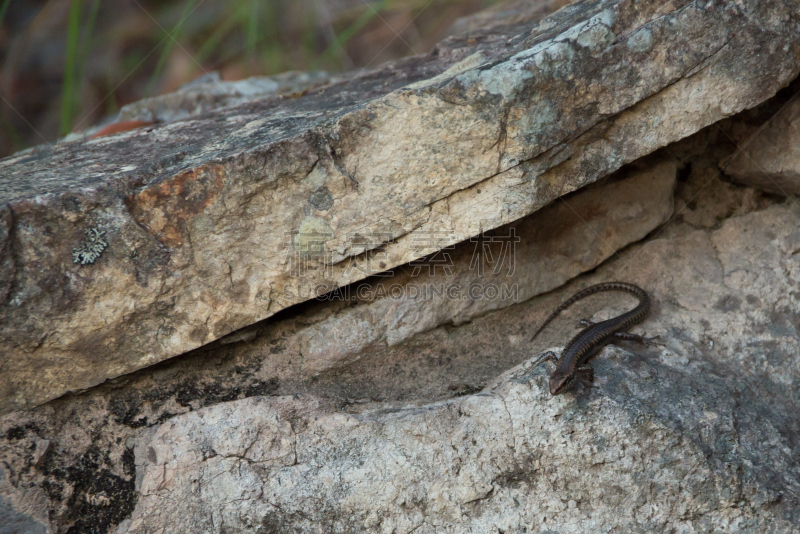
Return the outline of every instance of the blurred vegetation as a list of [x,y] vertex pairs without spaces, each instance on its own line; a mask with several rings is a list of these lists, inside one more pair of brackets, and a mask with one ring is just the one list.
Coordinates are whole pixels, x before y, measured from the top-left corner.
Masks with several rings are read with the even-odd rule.
[[455,19],[493,5],[497,0],[116,0],[0,0],[0,158],[30,145],[51,142],[70,132],[84,129],[130,102],[169,91],[207,72],[219,71],[223,79],[232,80],[287,71],[316,69],[338,71],[377,65],[399,57],[428,52],[444,35]]

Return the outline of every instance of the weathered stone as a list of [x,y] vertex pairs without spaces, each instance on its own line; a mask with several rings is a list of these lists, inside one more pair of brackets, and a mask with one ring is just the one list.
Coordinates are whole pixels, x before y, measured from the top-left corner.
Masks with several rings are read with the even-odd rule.
[[314,374],[357,359],[377,344],[394,345],[441,324],[460,324],[493,310],[511,305],[556,288],[579,274],[595,267],[624,246],[639,240],[668,220],[672,213],[676,170],[674,161],[650,160],[628,169],[612,183],[580,191],[526,218],[455,246],[445,248],[427,259],[414,262],[394,276],[368,281],[325,296],[329,299],[357,299],[357,304],[335,312],[304,328],[295,333],[305,371]]
[[[392,523],[436,531],[443,517],[454,531],[492,532],[492,524],[509,532],[537,526],[533,531],[683,531],[798,532],[798,384],[797,288],[800,274],[791,253],[797,249],[800,212],[772,196],[719,180],[718,160],[729,151],[717,126],[664,151],[684,165],[676,192],[677,215],[642,243],[621,250],[595,272],[549,294],[417,334],[392,345],[377,342],[313,377],[305,367],[301,339],[310,327],[375,303],[331,301],[311,302],[235,334],[227,344],[216,344],[89,390],[0,418],[0,464],[8,468],[5,482],[0,469],[0,498],[52,532],[81,531],[182,531],[245,531],[311,532],[329,527],[349,532],[374,531]],[[653,313],[636,331],[661,335],[665,348],[610,347],[594,360],[597,387],[553,399],[547,392],[548,365],[528,372],[524,366],[498,377],[548,346],[563,347],[580,317],[604,318],[628,308],[630,296],[601,294],[566,311],[533,345],[527,343],[533,330],[558,304],[580,287],[607,279],[626,279],[644,286],[654,298]],[[580,236],[575,211],[593,204],[579,198],[611,195],[608,189],[642,177],[633,172],[625,180],[574,193],[530,218],[570,216],[565,233]],[[169,478],[156,492],[140,492],[157,478],[153,469],[168,455],[182,450],[204,459]],[[277,485],[276,472],[295,482],[300,471],[307,476],[294,487]],[[287,466],[287,435],[299,462]],[[43,439],[52,443],[37,465],[37,450]],[[518,248],[516,269],[532,268]],[[614,237],[595,221],[598,241]],[[248,451],[247,445],[260,428],[260,438]],[[625,221],[612,209],[607,220]],[[436,465],[424,455],[441,454]],[[542,246],[526,239],[517,246]],[[450,439],[457,451],[441,446]],[[504,400],[510,413],[497,410]]]
[[291,71],[269,76],[253,77],[237,81],[222,81],[215,71],[181,87],[177,92],[145,99],[125,106],[120,110],[117,119],[123,121],[131,120],[152,121],[161,123],[172,122],[227,107],[246,103],[256,99],[273,98],[279,99],[298,96],[305,91],[324,85],[336,79],[327,73],[319,71],[303,72]]
[[743,142],[739,150],[729,158],[722,162],[722,168],[734,181],[785,196],[800,194],[800,131],[798,131],[800,116],[800,102],[794,101],[779,111],[763,128],[756,131],[750,138]]
[[46,499],[39,499],[39,503],[31,502],[30,496],[38,493],[34,491],[25,493],[21,503],[5,496],[8,491],[8,477],[4,468],[0,467],[0,534],[45,534],[47,530],[45,523],[35,520],[34,515],[45,517],[46,507]]
[[[118,113],[83,131],[69,134],[60,142],[69,142],[84,141],[104,132],[110,125],[131,123],[133,127],[151,126],[154,122],[162,125],[228,107],[246,103],[258,99],[273,99],[277,101],[283,98],[299,96],[309,90],[336,81],[336,77],[321,71],[290,71],[270,76],[258,76],[236,81],[222,81],[218,72],[208,73],[193,81],[182,86],[175,92],[148,98],[123,106]],[[121,128],[120,133],[134,128]]]
[[[681,531],[798,532],[800,515],[800,426],[797,387],[800,382],[800,337],[797,328],[800,266],[791,254],[800,246],[800,210],[786,203],[727,220],[718,230],[685,230],[671,239],[653,239],[629,249],[591,275],[544,299],[538,299],[476,320],[459,331],[457,338],[491,335],[494,352],[522,349],[530,331],[526,309],[545,312],[580,286],[606,279],[625,279],[647,287],[657,305],[643,327],[665,340],[665,348],[606,349],[594,362],[597,388],[552,398],[547,389],[547,368],[530,369],[527,363],[506,373],[478,394],[426,406],[385,405],[356,414],[330,413],[312,397],[250,398],[192,412],[141,434],[136,443],[137,489],[141,496],[125,532],[258,529],[304,532],[518,532]],[[596,320],[616,314],[627,306],[606,295],[608,306]]]
[[[307,268],[299,282],[346,285],[364,276],[351,268],[352,260],[384,248],[388,269],[439,250],[445,243],[419,250],[418,237],[445,231],[453,244],[520,218],[650,152],[733,113],[763,101],[798,73],[798,33],[793,2],[705,3],[607,0],[570,5],[539,23],[525,17],[483,32],[449,37],[431,55],[409,58],[292,99],[264,99],[144,130],[26,151],[0,162],[3,268],[0,285],[6,292],[2,312],[0,411],[35,405],[67,391],[84,388],[208,343],[297,302],[297,278],[285,269],[294,257]],[[93,264],[73,264],[73,249],[81,246],[92,228],[103,232],[104,247]],[[305,227],[312,230],[304,249],[296,234]]]
[[[673,134],[638,128],[638,121],[674,121],[662,130],[691,132],[687,125],[719,113],[698,104],[710,96],[685,92],[703,77],[729,72],[714,63],[652,97],[561,146],[572,155],[551,169],[537,157],[517,166],[540,187],[549,182],[554,190],[535,196],[500,191],[494,182],[510,170],[447,197],[449,204],[425,217],[454,222],[449,226],[431,225],[387,243],[373,243],[364,235],[348,244],[370,250],[344,262],[360,276],[392,269],[393,277],[372,276],[329,295],[324,303],[294,290],[312,282],[327,291],[347,269],[292,278],[271,299],[287,303],[311,299],[192,352],[31,409],[0,416],[0,532],[447,532],[800,532],[800,345],[798,291],[800,284],[800,211],[792,201],[719,180],[719,161],[788,99],[784,91],[764,106],[711,127],[626,168],[610,179],[562,196]],[[603,293],[568,310],[531,345],[530,334],[557,305],[581,287],[614,278],[646,287],[655,302],[649,318],[634,331],[660,335],[664,347],[609,346],[593,362],[597,386],[553,398],[546,389],[550,365],[530,369],[530,358],[545,348],[564,346],[579,318],[603,319],[629,308],[630,296]],[[203,264],[197,250],[226,250],[194,230],[213,234],[216,222],[202,219],[215,210],[207,195],[221,174],[208,165],[197,173],[206,190],[188,180],[180,186],[194,194],[183,205],[151,183],[130,194],[161,209],[162,220],[143,210],[170,270],[179,252],[189,274]],[[286,238],[302,261],[317,259],[319,238],[339,229],[341,192],[319,175],[319,161],[310,172],[296,224],[307,231]],[[408,297],[414,284],[473,286],[518,284],[517,300],[456,298],[420,302]],[[108,273],[116,242],[106,227],[91,225],[97,232],[78,231],[63,256],[82,243],[78,257],[87,263],[72,273]],[[48,267],[20,262],[19,232],[31,238],[33,226],[20,224],[15,205],[0,208],[3,274]],[[479,22],[511,38],[541,6],[515,5],[498,24]],[[511,271],[495,271],[501,255],[474,254],[497,237],[504,244],[517,238]],[[467,75],[486,57],[472,55],[440,80]],[[523,219],[501,223],[549,195],[562,197]],[[358,294],[364,288],[400,287],[403,298]],[[186,298],[160,311],[166,327],[174,314],[193,304]],[[17,277],[1,275],[0,291],[18,296]],[[590,46],[607,38],[596,28],[575,40]],[[652,34],[626,40],[631,51],[648,48]],[[88,351],[83,366],[106,368],[108,360]],[[158,291],[175,297],[181,282],[165,280]],[[734,99],[733,82],[707,87]],[[398,245],[416,261],[396,267]],[[111,292],[115,280],[86,277],[87,288],[101,281]],[[250,247],[256,239],[238,233],[239,244]],[[51,327],[41,347],[62,334]],[[220,203],[230,202],[232,193],[222,186]],[[451,238],[478,235],[451,248]],[[236,269],[224,277],[234,291]],[[536,296],[598,266],[550,293]],[[357,133],[365,140],[382,129]],[[256,193],[249,208],[263,206]],[[186,214],[182,222],[165,215]]]

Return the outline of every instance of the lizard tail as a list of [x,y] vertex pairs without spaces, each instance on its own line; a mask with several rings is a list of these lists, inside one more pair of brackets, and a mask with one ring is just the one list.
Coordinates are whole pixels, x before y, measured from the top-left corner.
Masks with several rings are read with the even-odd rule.
[[580,291],[567,300],[556,309],[544,322],[528,342],[532,342],[545,328],[548,324],[567,308],[574,303],[590,295],[601,292],[615,290],[628,292],[632,294],[641,301],[634,311],[638,311],[640,307],[645,311],[649,306],[649,298],[646,292],[639,287],[633,284],[622,282],[604,282],[586,288]]

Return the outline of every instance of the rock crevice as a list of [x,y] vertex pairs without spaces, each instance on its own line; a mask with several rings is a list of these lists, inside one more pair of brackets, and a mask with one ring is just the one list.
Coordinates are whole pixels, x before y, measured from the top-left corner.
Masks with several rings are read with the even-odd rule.
[[[20,153],[0,162],[2,202],[16,213],[9,246],[19,249],[18,269],[11,275],[15,292],[2,306],[3,371],[12,377],[0,392],[0,411],[33,405],[194,349],[302,301],[284,257],[298,254],[296,235],[310,232],[321,240],[321,251],[303,275],[304,282],[341,287],[364,278],[348,268],[354,255],[385,246],[387,270],[525,216],[655,150],[771,96],[798,73],[796,19],[791,3],[778,1],[743,4],[678,2],[667,13],[659,2],[606,1],[577,3],[541,21],[532,17],[450,38],[433,54],[409,58],[359,76],[342,77],[299,98],[247,101],[139,130]],[[105,232],[108,246],[92,265],[72,265],[72,250],[94,226]],[[448,233],[443,243],[418,251],[413,242],[432,232]],[[352,246],[353,234],[368,235],[369,246]],[[471,197],[480,189],[491,199],[476,206]],[[58,341],[38,342],[52,328],[58,331]],[[327,189],[326,204],[315,203],[321,186]],[[99,350],[115,356],[98,366]],[[45,366],[42,375],[25,371]],[[160,327],[163,336],[147,335]],[[268,293],[288,298],[263,298]]]
[[[81,135],[0,161],[0,293],[14,301],[0,310],[0,532],[7,523],[35,532],[800,532],[800,211],[792,200],[773,194],[788,189],[792,163],[800,26],[792,2],[581,1],[541,20],[549,5],[524,0],[460,23],[467,33],[450,36],[432,54],[406,59],[361,75],[289,77],[216,85],[205,97],[201,85],[131,107],[132,119],[163,121],[141,131],[87,140]],[[663,346],[607,346],[590,362],[596,372],[592,389],[582,386],[556,397],[549,395],[550,366],[531,363],[546,348],[558,351],[574,336],[577,318],[601,321],[629,309],[632,298],[605,292],[573,305],[531,344],[530,335],[559,304],[580,289],[600,281],[623,280],[646,288],[654,306],[646,320],[632,331],[661,338]],[[73,264],[73,249],[98,227],[108,245],[92,263]],[[323,80],[313,92],[286,101],[274,96],[289,78]],[[120,151],[155,163],[118,162]],[[760,163],[736,174],[745,155]],[[245,87],[268,98],[243,99]]]

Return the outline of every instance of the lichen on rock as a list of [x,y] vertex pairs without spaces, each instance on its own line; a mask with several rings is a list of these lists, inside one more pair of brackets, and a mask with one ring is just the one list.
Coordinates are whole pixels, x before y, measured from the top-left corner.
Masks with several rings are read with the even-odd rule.
[[106,232],[95,227],[86,231],[86,238],[79,247],[74,247],[72,255],[74,263],[80,263],[81,265],[92,264],[97,260],[108,245],[104,238]]
[[[430,55],[413,57],[290,99],[245,100],[247,83],[203,97],[202,87],[130,109],[208,102],[211,108],[183,123],[161,108],[164,125],[145,131],[61,144],[35,156],[25,152],[0,162],[5,203],[0,209],[0,370],[0,528],[60,533],[245,532],[536,532],[723,532],[797,534],[800,521],[800,299],[800,212],[790,198],[763,191],[791,155],[800,29],[792,2],[586,1],[541,18],[554,3],[520,0],[467,20]],[[630,296],[603,294],[580,302],[530,343],[531,334],[550,312],[579,288],[613,279],[645,287],[654,305],[635,333],[659,336],[664,345],[642,347],[619,341],[594,357],[595,383],[553,398],[546,387],[552,367],[530,365],[540,351],[564,347],[581,317],[600,322],[630,308]],[[759,163],[780,152],[766,175],[734,173],[745,143]],[[70,254],[77,230],[101,204],[104,218]],[[54,164],[68,151],[79,151],[98,168]],[[269,79],[253,90],[276,91]]]

